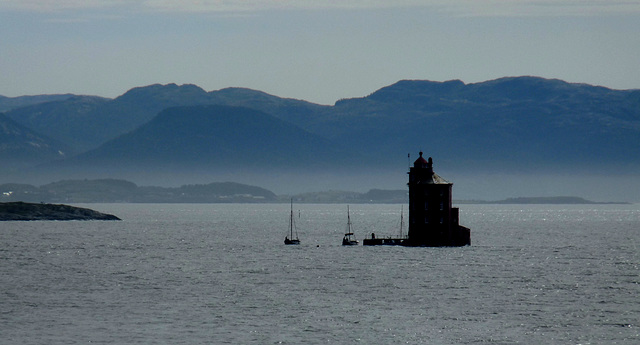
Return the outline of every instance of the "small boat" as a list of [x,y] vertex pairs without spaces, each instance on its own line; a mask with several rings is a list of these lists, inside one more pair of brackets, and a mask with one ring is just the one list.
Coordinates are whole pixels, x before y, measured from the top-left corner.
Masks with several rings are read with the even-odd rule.
[[[300,244],[300,241],[298,237],[297,230],[295,226],[294,216],[293,212],[292,201],[291,199],[291,209],[289,223],[289,229],[290,234],[287,236],[285,236],[284,244],[289,245],[296,245]],[[295,230],[295,238],[293,237],[294,233],[294,228]]]
[[355,238],[355,236],[351,228],[352,226],[350,218],[349,207],[348,205],[348,219],[346,232],[344,236],[342,241],[342,245],[356,245],[359,243]]
[[346,233],[342,241],[342,245],[356,245],[359,243],[355,238],[354,234],[352,233]]

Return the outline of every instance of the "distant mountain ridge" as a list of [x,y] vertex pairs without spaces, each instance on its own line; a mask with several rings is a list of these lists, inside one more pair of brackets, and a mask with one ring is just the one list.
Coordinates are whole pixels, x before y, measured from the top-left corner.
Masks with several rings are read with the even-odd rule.
[[[301,177],[299,182],[311,184],[324,181],[326,172],[337,169],[349,170],[353,176],[374,170],[387,175],[407,168],[407,153],[417,154],[418,149],[435,158],[437,168],[446,167],[448,173],[492,176],[496,174],[590,174],[613,176],[635,176],[640,174],[640,90],[620,90],[535,77],[509,77],[478,83],[466,84],[458,80],[439,82],[423,80],[402,80],[378,90],[365,97],[339,100],[332,107],[299,100],[282,98],[246,88],[229,88],[208,92],[194,85],[158,84],[135,88],[114,99],[86,96],[78,96],[30,105],[7,111],[4,116],[21,126],[68,146],[64,162],[42,166],[36,170],[71,167],[79,176],[102,161],[101,172],[87,177],[120,176],[121,169],[154,163],[145,170],[150,178],[159,171],[154,168],[164,163],[163,169],[200,170],[207,175],[225,167],[232,176],[244,176],[248,182],[261,172],[275,175],[286,170],[293,177],[300,167],[317,166],[320,171],[313,177]],[[225,118],[197,115],[203,108],[231,106],[236,114]],[[20,158],[19,152],[5,149],[6,162]],[[52,156],[42,155],[42,164]],[[348,184],[347,179],[334,182]]]
[[[578,165],[597,160],[607,163],[628,163],[640,154],[640,112],[640,90],[619,91],[580,84],[571,84],[561,81],[530,77],[518,77],[473,84],[465,84],[459,81],[438,82],[405,80],[379,90],[367,97],[339,101],[333,111],[343,116],[333,118],[345,126],[326,125],[326,132],[333,132],[329,139],[346,135],[347,128],[356,128],[349,131],[349,138],[376,138],[386,155],[420,143],[429,149],[430,156],[449,157],[454,164],[469,162],[507,165],[534,166],[545,162]],[[359,140],[351,144],[365,147],[375,144],[374,140]],[[343,128],[337,132],[331,128]]]
[[155,84],[143,87],[136,87],[113,99],[91,96],[77,96],[66,99],[40,103],[7,111],[6,116],[19,123],[47,136],[77,148],[77,153],[96,148],[107,141],[135,129],[149,121],[161,111],[170,107],[215,104],[247,107],[272,113],[279,114],[282,108],[300,108],[296,115],[308,114],[308,109],[315,109],[324,107],[303,101],[284,99],[254,90],[238,88],[228,88],[217,91],[207,92],[198,86],[189,84],[182,85],[170,84],[164,85]]
[[162,110],[172,106],[201,104],[206,103],[206,92],[198,87],[193,85],[178,86],[174,84],[164,85],[155,84],[145,87],[134,88],[114,99],[89,96],[80,96],[61,101],[42,103],[5,112],[7,116],[15,121],[76,148],[78,153],[94,148],[115,137],[130,131],[149,121]]
[[[435,82],[419,80],[403,80],[379,90],[366,97],[341,100],[333,106],[323,106],[299,100],[285,99],[250,89],[230,88],[208,92],[194,85],[153,85],[135,88],[112,100],[84,96],[20,108],[5,113],[8,117],[22,125],[68,145],[78,153],[92,149],[149,121],[161,110],[174,106],[211,104],[240,106],[259,110],[329,140],[362,153],[373,151],[383,158],[414,150],[416,145],[436,148],[430,154],[443,157],[454,157],[458,163],[482,158],[487,162],[506,162],[522,156],[517,164],[555,159],[574,164],[597,157],[613,162],[628,162],[630,154],[640,153],[636,139],[640,130],[640,90],[613,90],[600,87],[532,77],[513,77],[466,85],[460,81]],[[560,157],[549,157],[550,152]]]
[[13,109],[46,102],[57,101],[68,99],[75,96],[71,94],[54,94],[52,95],[38,95],[30,96],[8,97],[0,95],[0,112],[4,112]]

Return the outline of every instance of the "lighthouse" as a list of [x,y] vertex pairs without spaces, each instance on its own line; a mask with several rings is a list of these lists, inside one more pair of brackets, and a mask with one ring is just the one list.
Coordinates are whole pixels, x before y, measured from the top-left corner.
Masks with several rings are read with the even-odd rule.
[[414,163],[409,172],[409,225],[408,240],[403,244],[411,246],[425,246],[434,247],[470,245],[470,229],[459,225],[459,209],[452,207],[452,183],[442,178],[433,171],[433,161],[430,156],[427,161],[419,152],[420,156]]

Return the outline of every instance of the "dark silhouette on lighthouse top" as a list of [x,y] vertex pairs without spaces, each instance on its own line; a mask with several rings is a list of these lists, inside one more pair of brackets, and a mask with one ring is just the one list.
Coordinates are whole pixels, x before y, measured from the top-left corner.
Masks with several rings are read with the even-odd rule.
[[414,163],[409,172],[409,229],[408,238],[405,245],[416,246],[431,246],[435,247],[446,246],[459,246],[470,245],[470,229],[459,225],[459,209],[452,207],[452,183],[442,178],[433,171],[433,161],[430,156],[427,161],[422,157],[424,153],[420,152],[420,156]]

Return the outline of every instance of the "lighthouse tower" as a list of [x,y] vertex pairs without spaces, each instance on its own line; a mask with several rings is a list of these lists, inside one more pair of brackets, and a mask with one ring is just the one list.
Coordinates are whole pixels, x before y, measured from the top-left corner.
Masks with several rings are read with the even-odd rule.
[[409,172],[409,230],[407,244],[413,246],[431,246],[435,247],[446,246],[459,246],[470,245],[470,229],[459,225],[459,208],[452,208],[452,189],[453,183],[446,181],[433,171],[433,161],[431,157],[426,160],[422,157],[423,153],[419,152],[420,156],[414,163]]

